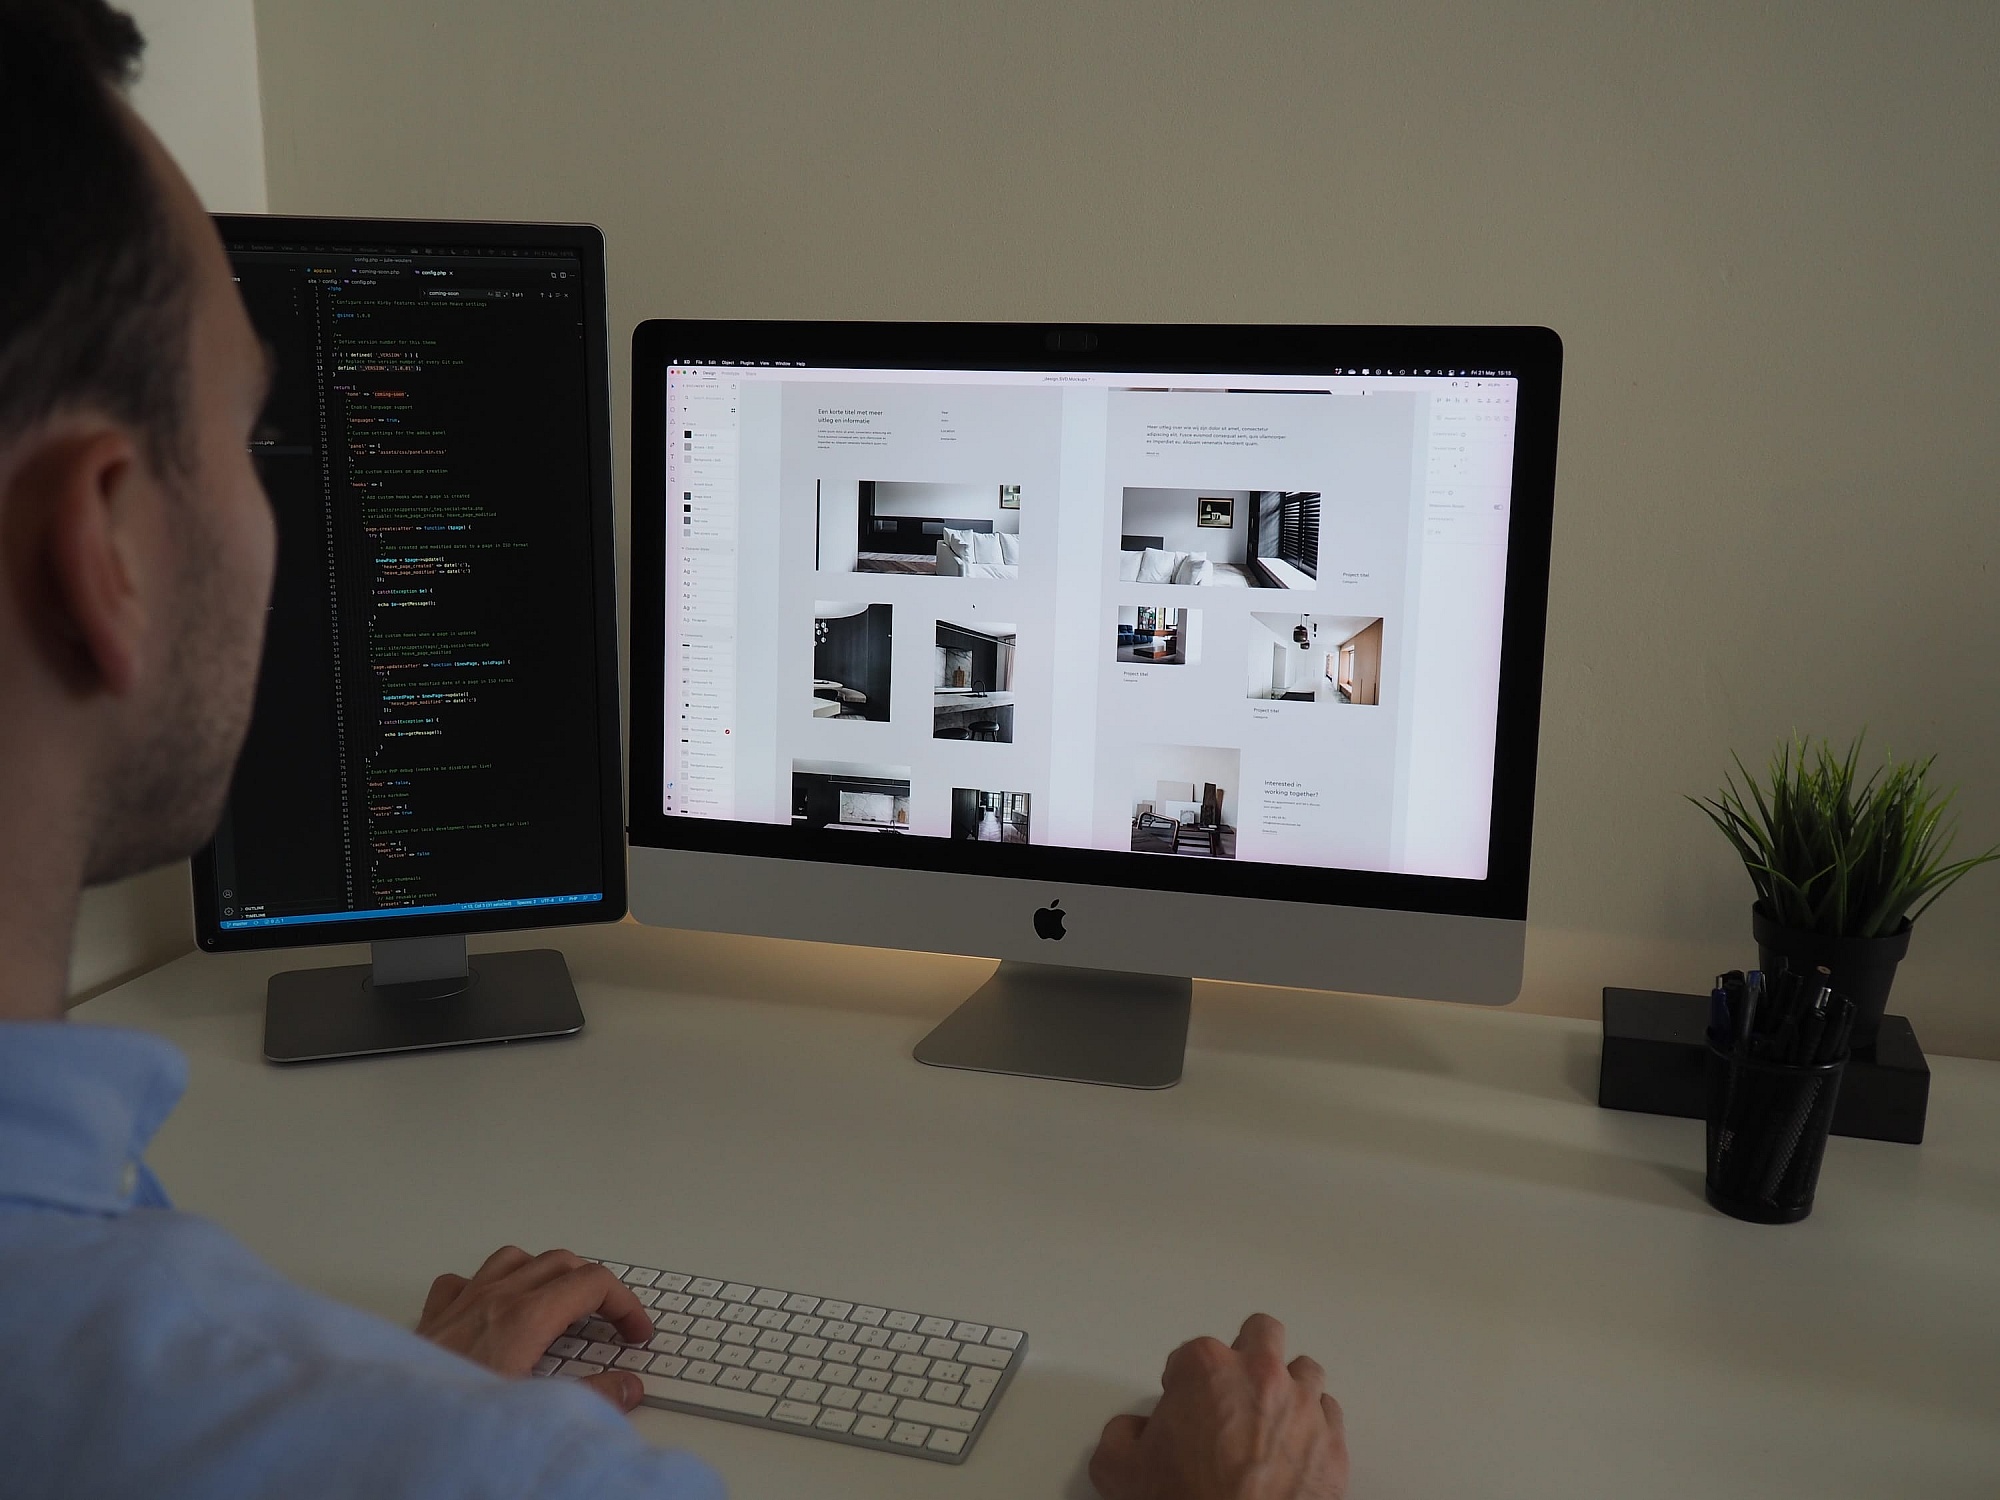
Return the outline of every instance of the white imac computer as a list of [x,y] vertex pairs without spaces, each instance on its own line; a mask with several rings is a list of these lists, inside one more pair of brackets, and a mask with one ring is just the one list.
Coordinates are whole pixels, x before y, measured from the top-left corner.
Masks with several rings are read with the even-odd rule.
[[1113,326],[649,321],[635,332],[629,834],[632,910],[654,924],[999,958],[1000,970],[916,1048],[925,1063],[1148,1087],[1180,1077],[1192,977],[1502,1005],[1519,992],[1528,886],[1561,360],[1560,340],[1543,328]]

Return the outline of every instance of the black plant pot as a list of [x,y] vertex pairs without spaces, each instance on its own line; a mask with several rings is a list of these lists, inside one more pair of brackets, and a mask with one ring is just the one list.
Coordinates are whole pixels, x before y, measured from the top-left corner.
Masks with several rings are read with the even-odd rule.
[[1771,917],[1761,901],[1753,904],[1753,936],[1758,946],[1760,967],[1769,974],[1784,966],[1807,975],[1822,965],[1830,971],[1829,986],[1852,999],[1857,1011],[1852,1044],[1857,1053],[1873,1048],[1899,962],[1907,952],[1913,927],[1907,919],[1890,935],[1879,937],[1830,936],[1786,927]]

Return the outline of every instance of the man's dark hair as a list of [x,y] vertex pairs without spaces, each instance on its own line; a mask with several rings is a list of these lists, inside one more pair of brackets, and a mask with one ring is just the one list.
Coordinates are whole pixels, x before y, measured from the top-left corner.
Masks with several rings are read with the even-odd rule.
[[133,75],[144,41],[130,17],[99,0],[0,0],[0,443],[66,408],[93,408],[140,430],[155,465],[178,469],[185,454],[183,409],[191,310],[191,279],[152,170],[113,94]]

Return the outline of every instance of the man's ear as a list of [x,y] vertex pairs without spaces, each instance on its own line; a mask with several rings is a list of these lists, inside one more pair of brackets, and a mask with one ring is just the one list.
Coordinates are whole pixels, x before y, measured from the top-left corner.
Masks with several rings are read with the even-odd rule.
[[33,439],[8,479],[0,514],[5,520],[7,563],[34,634],[50,657],[50,665],[78,692],[124,695],[137,683],[147,625],[142,569],[136,551],[144,506],[140,492],[158,485],[133,437],[115,426],[94,424]]

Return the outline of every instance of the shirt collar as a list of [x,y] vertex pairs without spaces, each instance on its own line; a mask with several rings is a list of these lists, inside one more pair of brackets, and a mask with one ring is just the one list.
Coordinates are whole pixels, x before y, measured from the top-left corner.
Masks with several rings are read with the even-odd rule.
[[149,1141],[180,1099],[187,1083],[187,1061],[177,1049],[156,1037],[124,1029],[64,1022],[0,1022],[0,1202],[27,1202],[79,1212],[117,1214],[135,1206],[164,1205],[164,1196],[141,1159]]

